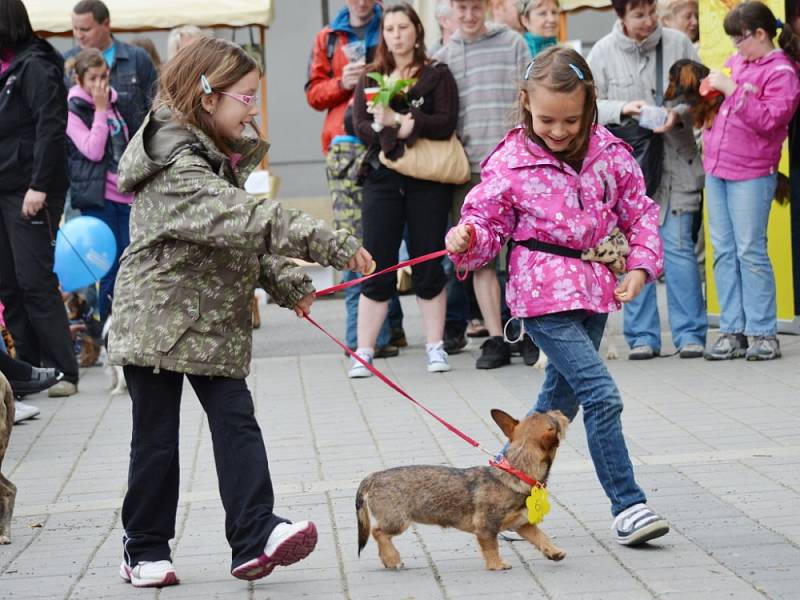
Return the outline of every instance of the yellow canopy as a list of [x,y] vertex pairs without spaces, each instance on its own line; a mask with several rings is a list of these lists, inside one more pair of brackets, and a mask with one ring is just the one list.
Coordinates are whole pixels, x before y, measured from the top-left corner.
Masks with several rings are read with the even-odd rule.
[[608,0],[560,0],[559,4],[562,11],[571,11],[583,8],[606,8],[611,6],[611,2]]
[[[225,26],[234,27],[253,25],[268,27],[273,20],[273,0],[163,0],[159,2],[151,0],[103,0],[110,10],[112,31],[164,30],[183,25],[195,25],[199,27]],[[71,32],[71,8],[78,1],[50,0],[23,0],[30,17],[34,29],[39,33],[59,34]]]

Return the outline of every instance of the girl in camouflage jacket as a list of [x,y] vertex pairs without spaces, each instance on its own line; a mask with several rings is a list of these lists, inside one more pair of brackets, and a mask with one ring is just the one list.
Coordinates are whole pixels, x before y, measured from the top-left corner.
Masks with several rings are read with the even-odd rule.
[[344,231],[332,231],[307,215],[249,195],[242,189],[245,179],[266,153],[267,143],[244,135],[257,111],[256,91],[263,72],[241,48],[224,40],[203,37],[169,62],[160,78],[159,104],[131,141],[120,163],[119,190],[136,194],[131,217],[131,243],[121,259],[109,343],[110,362],[123,365],[132,401],[133,424],[128,489],[123,506],[124,558],[119,575],[136,586],[160,586],[178,583],[168,543],[174,534],[179,482],[178,442],[181,389],[186,374],[207,415],[213,443],[221,497],[226,511],[226,535],[232,550],[232,575],[251,580],[268,575],[276,565],[289,565],[312,552],[318,537],[313,522],[291,523],[273,514],[274,500],[264,444],[244,378],[248,374],[251,348],[250,300],[257,284],[265,288],[279,305],[293,308],[300,317],[308,312],[315,293],[309,277],[287,257],[299,258],[342,269],[365,271],[372,259],[355,238]]

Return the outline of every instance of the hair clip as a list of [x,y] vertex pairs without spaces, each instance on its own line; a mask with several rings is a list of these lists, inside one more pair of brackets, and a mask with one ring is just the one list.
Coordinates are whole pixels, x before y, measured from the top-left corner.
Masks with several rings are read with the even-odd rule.
[[535,59],[530,62],[525,71],[523,79],[526,81],[529,80],[529,77],[535,63]]
[[200,81],[203,92],[206,96],[212,94],[212,88],[205,74],[200,75]]
[[784,27],[784,23],[780,19],[776,18],[775,25],[776,25],[776,29],[783,29]]
[[580,80],[583,81],[584,79],[584,75],[580,68],[578,67],[574,64],[570,63],[569,66],[575,73]]

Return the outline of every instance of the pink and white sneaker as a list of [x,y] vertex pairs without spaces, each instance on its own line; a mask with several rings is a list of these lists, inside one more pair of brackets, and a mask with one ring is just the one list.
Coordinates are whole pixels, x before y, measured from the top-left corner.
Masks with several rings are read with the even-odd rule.
[[246,580],[254,580],[268,576],[276,566],[287,566],[306,558],[315,548],[318,537],[317,531],[314,523],[309,521],[301,521],[293,524],[282,523],[276,526],[270,535],[262,555],[235,568],[232,572],[233,577]]
[[167,560],[148,562],[146,561],[141,561],[134,567],[130,567],[123,561],[120,567],[119,573],[121,578],[130,583],[135,587],[147,588],[148,587],[164,587],[178,584],[179,580],[172,562]]

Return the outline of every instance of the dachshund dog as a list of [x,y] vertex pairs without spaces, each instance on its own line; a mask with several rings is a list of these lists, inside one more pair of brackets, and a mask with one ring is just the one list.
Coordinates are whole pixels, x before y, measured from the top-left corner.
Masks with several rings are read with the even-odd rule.
[[693,124],[696,129],[709,129],[718,113],[724,97],[720,94],[704,96],[700,93],[700,82],[709,75],[710,70],[702,64],[689,59],[683,59],[676,61],[669,69],[669,84],[665,94],[665,100],[675,100],[689,105]]

